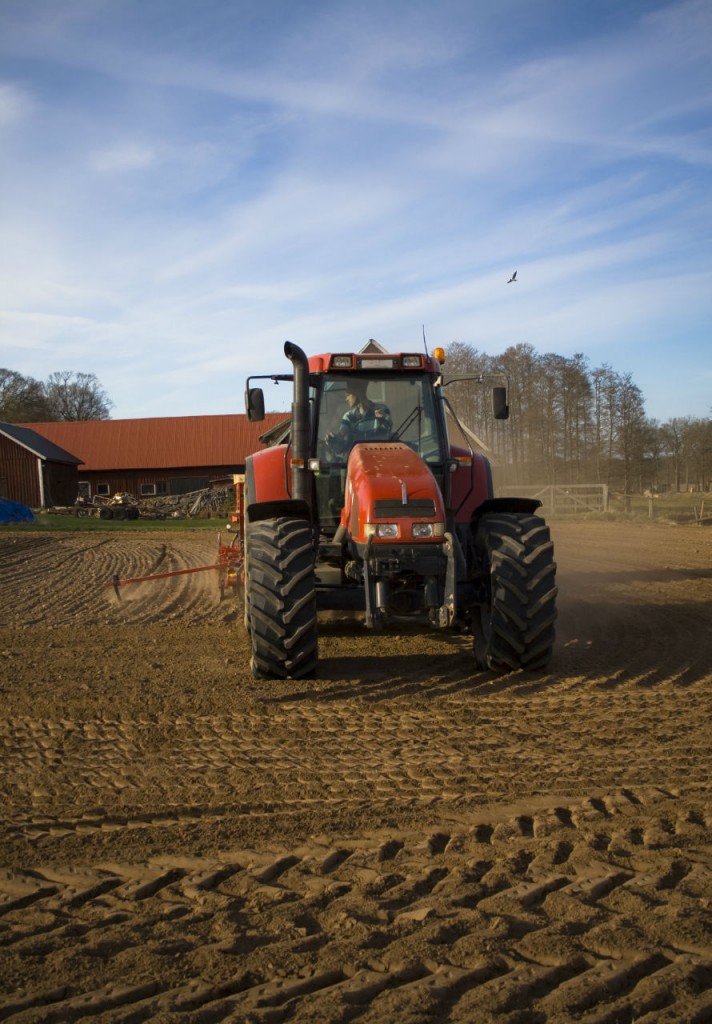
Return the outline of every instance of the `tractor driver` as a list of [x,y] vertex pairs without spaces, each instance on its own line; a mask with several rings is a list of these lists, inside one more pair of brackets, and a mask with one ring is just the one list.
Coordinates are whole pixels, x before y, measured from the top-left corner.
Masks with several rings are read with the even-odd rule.
[[392,432],[392,419],[390,411],[385,404],[374,402],[367,397],[368,382],[360,378],[352,378],[346,385],[345,398],[348,408],[342,417],[338,431],[326,435],[327,444],[335,451],[346,453],[357,441],[370,441],[389,440]]

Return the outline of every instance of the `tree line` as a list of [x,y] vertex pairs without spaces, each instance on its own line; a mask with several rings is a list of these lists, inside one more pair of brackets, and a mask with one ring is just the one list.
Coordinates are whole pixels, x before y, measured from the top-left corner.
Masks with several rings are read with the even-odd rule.
[[44,382],[8,369],[0,369],[0,421],[15,423],[69,421],[107,419],[113,405],[95,374],[70,371],[52,372]]
[[[491,450],[499,484],[560,485],[598,482],[627,494],[664,489],[709,489],[712,478],[712,420],[678,416],[662,423],[645,415],[643,395],[630,374],[617,372],[607,364],[592,368],[583,353],[567,357],[550,353],[540,354],[529,344],[515,345],[493,358],[464,343],[453,343],[447,350],[444,381],[452,383],[444,390],[459,417]],[[482,373],[484,385],[507,384],[511,419],[505,422],[493,420],[490,402],[491,388],[456,379]]]
[[[499,484],[531,485],[601,483],[626,494],[661,489],[709,489],[712,478],[712,422],[711,418],[675,417],[663,423],[645,416],[643,395],[629,373],[619,373],[607,364],[592,368],[583,353],[567,357],[551,353],[539,354],[530,344],[518,344],[494,358],[467,344],[457,342],[448,346],[445,367],[446,394],[460,419],[491,451]],[[113,404],[94,374],[58,371],[42,382],[7,369],[0,369],[0,420],[12,423],[107,419]],[[491,389],[460,378],[482,375],[484,386],[507,382],[510,417],[506,422],[493,420],[490,399]]]

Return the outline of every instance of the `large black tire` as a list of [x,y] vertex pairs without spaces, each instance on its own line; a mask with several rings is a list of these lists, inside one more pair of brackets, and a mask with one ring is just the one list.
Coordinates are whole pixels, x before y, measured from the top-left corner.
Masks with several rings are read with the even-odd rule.
[[556,603],[555,564],[549,530],[544,520],[534,514],[494,513],[481,516],[476,526],[475,548],[488,583],[488,598],[484,604],[473,609],[472,622],[475,658],[479,667],[501,673],[517,670],[539,671],[547,668],[550,663],[555,635]]
[[250,524],[247,544],[246,581],[246,598],[252,646],[251,668],[255,678],[304,678],[314,674],[317,663],[317,619],[312,532],[309,523],[301,519],[281,517]]

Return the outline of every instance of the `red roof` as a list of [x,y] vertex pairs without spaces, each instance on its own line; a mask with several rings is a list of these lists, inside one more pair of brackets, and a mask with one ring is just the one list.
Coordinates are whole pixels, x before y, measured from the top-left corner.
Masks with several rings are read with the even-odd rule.
[[242,465],[248,455],[262,447],[259,436],[287,418],[289,413],[267,413],[264,421],[250,423],[246,416],[238,414],[135,419],[34,423],[22,424],[81,459],[84,470],[157,469]]

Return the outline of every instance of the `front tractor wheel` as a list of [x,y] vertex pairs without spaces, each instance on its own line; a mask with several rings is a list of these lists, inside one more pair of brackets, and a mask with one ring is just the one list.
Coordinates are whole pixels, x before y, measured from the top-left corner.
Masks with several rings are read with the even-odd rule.
[[312,535],[309,523],[303,520],[284,517],[264,520],[250,525],[246,553],[246,617],[251,635],[253,675],[257,678],[304,678],[314,674],[317,662],[317,618]]
[[478,667],[502,673],[520,669],[538,671],[547,668],[551,658],[555,633],[556,605],[555,565],[549,529],[544,520],[534,514],[496,513],[481,516],[476,528],[475,545],[488,585],[488,597],[484,604],[473,609],[474,652]]

